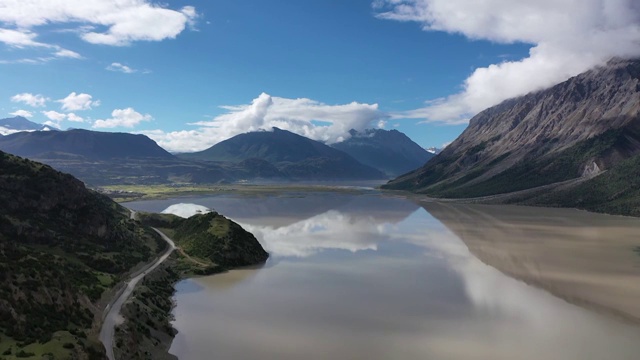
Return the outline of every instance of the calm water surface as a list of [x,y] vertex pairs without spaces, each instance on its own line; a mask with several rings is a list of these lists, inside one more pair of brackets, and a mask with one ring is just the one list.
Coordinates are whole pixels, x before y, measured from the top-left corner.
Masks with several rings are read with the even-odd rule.
[[419,205],[407,200],[371,192],[359,195],[324,193],[284,193],[279,195],[198,197],[128,203],[132,209],[159,212],[177,203],[190,203],[214,209],[239,223],[255,235],[271,256],[265,267],[182,281],[177,285],[174,327],[179,331],[170,350],[182,360],[219,359],[606,359],[640,359],[640,327],[629,325],[567,303],[545,292],[508,277],[477,260],[456,235]]

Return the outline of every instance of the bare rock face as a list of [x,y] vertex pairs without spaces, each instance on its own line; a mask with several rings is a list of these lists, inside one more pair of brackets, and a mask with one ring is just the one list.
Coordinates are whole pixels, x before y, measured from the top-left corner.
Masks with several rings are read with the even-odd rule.
[[549,89],[506,101],[484,111],[472,118],[468,127],[457,139],[437,156],[420,169],[389,182],[385,188],[417,191],[435,196],[458,197],[468,197],[489,195],[525,189],[588,175],[594,175],[640,152],[640,60],[628,60],[614,59],[606,64],[570,79]]

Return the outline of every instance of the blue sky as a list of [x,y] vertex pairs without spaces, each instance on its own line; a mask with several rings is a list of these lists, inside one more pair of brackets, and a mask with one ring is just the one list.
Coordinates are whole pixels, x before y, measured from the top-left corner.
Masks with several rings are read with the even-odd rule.
[[[439,0],[339,0],[166,1],[161,5],[147,1],[124,0],[118,9],[108,0],[66,0],[68,6],[54,7],[45,0],[26,5],[18,0],[1,0],[0,5],[0,69],[4,83],[0,91],[0,115],[23,114],[36,122],[106,131],[140,132],[147,134],[171,151],[199,150],[234,134],[275,125],[321,140],[332,142],[342,140],[349,128],[381,127],[403,131],[422,146],[442,146],[463,131],[470,116],[507,98],[555,84],[615,55],[626,55],[624,45],[607,49],[608,32],[602,36],[602,53],[586,54],[569,36],[556,36],[567,20],[550,18],[543,22],[513,22],[513,17],[524,11],[563,11],[553,4],[527,8],[505,5],[504,11],[496,12],[494,7],[476,8],[472,0]],[[637,29],[637,19],[612,19],[611,27]],[[573,23],[578,33],[599,10],[597,6]],[[468,11],[467,18],[453,20],[448,11]],[[505,0],[490,0],[497,3],[510,4]],[[551,2],[562,5],[572,0]],[[564,43],[576,48],[572,53]],[[102,5],[99,14],[91,12]],[[606,29],[599,20],[593,23]],[[613,9],[622,13],[630,9]]]

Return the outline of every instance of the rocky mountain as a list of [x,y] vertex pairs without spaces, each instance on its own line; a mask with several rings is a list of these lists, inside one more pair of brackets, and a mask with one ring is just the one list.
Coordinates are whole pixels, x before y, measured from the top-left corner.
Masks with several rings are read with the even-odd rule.
[[47,164],[61,171],[67,172],[94,186],[117,184],[152,184],[178,182],[199,182],[214,183],[224,179],[229,180],[235,179],[233,173],[245,169],[240,165],[240,170],[223,168],[214,164],[204,165],[182,160],[167,152],[146,136],[123,133],[110,133],[76,129],[67,131],[31,132],[20,132],[0,138],[0,150]]
[[[591,182],[590,178],[616,167],[640,153],[640,61],[614,59],[607,64],[572,78],[551,88],[507,101],[486,110],[471,119],[468,127],[457,139],[423,167],[389,182],[384,188],[410,190],[438,197],[478,197],[524,190],[571,180]],[[628,172],[635,163],[631,160],[624,163]],[[614,201],[617,195],[612,193],[608,201]]]
[[274,128],[270,131],[252,132],[238,135],[217,144],[201,152],[180,154],[179,157],[189,160],[225,162],[232,162],[237,163],[254,159],[260,159],[262,166],[266,166],[265,161],[271,164],[281,173],[288,178],[295,179],[319,179],[323,180],[336,179],[379,179],[385,177],[383,173],[369,166],[362,164],[348,154],[318,142],[285,130]]
[[382,171],[391,177],[400,175],[416,169],[423,165],[434,156],[414,142],[404,134],[396,130],[372,129],[368,129],[362,132],[358,132],[354,130],[350,131],[351,137],[344,141],[330,145],[350,155],[363,164],[367,165]]
[[53,358],[104,358],[104,349],[97,339],[95,329],[101,318],[110,291],[134,266],[148,261],[167,245],[157,235],[129,219],[129,212],[106,197],[86,189],[83,183],[69,175],[58,172],[45,165],[0,152],[0,287],[0,349],[2,356],[47,358],[44,353],[51,353]]
[[8,118],[0,119],[0,135],[6,135],[18,131],[36,131],[45,129],[44,125],[29,121],[29,120],[21,116],[16,116],[12,118]]

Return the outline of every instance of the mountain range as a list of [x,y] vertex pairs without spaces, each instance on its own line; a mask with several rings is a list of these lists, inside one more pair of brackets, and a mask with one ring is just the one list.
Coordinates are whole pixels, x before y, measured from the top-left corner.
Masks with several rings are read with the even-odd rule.
[[297,179],[303,178],[324,179],[382,179],[386,176],[380,171],[359,162],[348,154],[321,143],[285,130],[274,128],[270,131],[253,132],[237,135],[200,152],[183,154],[178,155],[183,159],[214,162],[226,162],[259,161],[265,166],[270,164],[282,174],[288,178]]
[[[383,188],[415,191],[435,197],[468,198],[495,196],[501,194],[521,192],[500,201],[543,205],[572,206],[626,213],[630,202],[637,202],[637,188],[635,179],[622,180],[621,175],[637,173],[638,155],[640,151],[640,61],[613,59],[604,66],[596,68],[572,78],[551,88],[507,101],[486,110],[471,119],[467,129],[438,155],[422,167],[389,182]],[[606,184],[600,184],[604,179],[610,179]],[[606,204],[618,204],[612,208]]]
[[0,150],[47,164],[58,170],[69,173],[94,186],[117,184],[156,184],[176,182],[203,182],[214,183],[231,177],[226,169],[215,165],[204,166],[196,163],[180,160],[160,147],[152,140],[145,136],[125,133],[107,133],[76,129],[65,131],[50,131],[18,132],[0,138]]
[[9,134],[0,138],[0,150],[48,164],[57,169],[71,174],[94,186],[122,184],[212,183],[257,179],[269,179],[277,181],[316,180],[383,179],[400,174],[423,165],[432,155],[396,130],[367,130],[361,133],[352,130],[350,139],[332,146],[286,131],[275,128],[271,131],[263,131],[241,134],[217,144],[201,152],[172,155],[146,136],[126,133],[110,133],[76,129],[64,131],[23,131]]
[[351,137],[341,142],[333,144],[330,146],[343,151],[362,163],[380,170],[390,177],[398,176],[420,167],[430,160],[434,155],[421,147],[403,133],[395,130],[371,129],[367,129],[361,132],[354,130],[350,130]]

